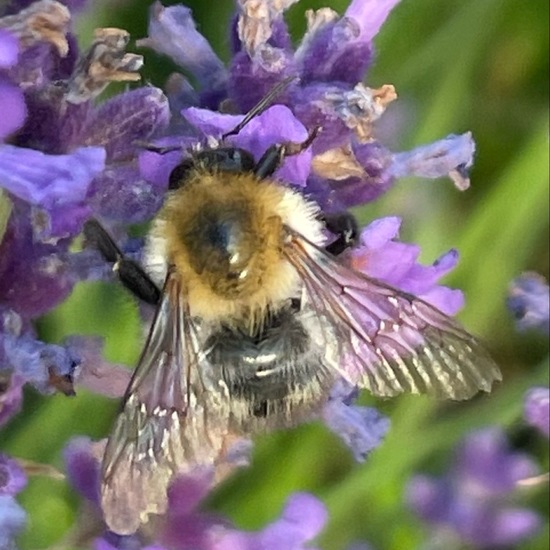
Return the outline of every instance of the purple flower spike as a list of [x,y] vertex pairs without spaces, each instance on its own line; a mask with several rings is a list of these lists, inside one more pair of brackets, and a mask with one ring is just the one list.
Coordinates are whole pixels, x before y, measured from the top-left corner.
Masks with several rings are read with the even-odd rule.
[[516,319],[517,328],[521,331],[531,329],[537,329],[548,335],[550,331],[550,323],[549,319],[550,305],[550,290],[548,285],[544,278],[535,273],[525,273],[513,281],[509,289],[507,303],[508,308],[512,313]]
[[430,266],[424,266],[417,263],[420,250],[418,246],[400,242],[396,240],[401,222],[399,218],[389,217],[374,221],[362,231],[360,239],[360,246],[351,251],[351,262],[354,267],[372,277],[385,282],[402,290],[416,295],[430,303],[445,313],[453,316],[463,305],[463,295],[461,291],[438,285],[438,280],[453,269],[456,265],[458,260],[458,254],[456,250],[452,250],[443,255]]
[[543,387],[535,387],[528,391],[525,397],[524,410],[524,416],[527,423],[539,429],[547,438],[550,437],[550,389]]
[[22,490],[23,490],[27,483],[26,475],[23,470],[16,461],[0,453],[0,496],[14,496]]
[[472,433],[459,448],[456,460],[448,474],[442,480],[424,476],[415,476],[409,484],[407,491],[408,504],[424,521],[435,526],[443,533],[451,532],[463,542],[476,547],[485,548],[512,547],[536,533],[541,525],[540,518],[530,509],[510,507],[509,500],[521,480],[532,476],[537,470],[532,461],[524,455],[510,451],[503,433],[497,429],[488,429]]
[[373,408],[354,405],[353,402],[357,396],[356,388],[351,388],[341,380],[333,390],[329,400],[324,407],[322,415],[325,422],[332,431],[339,436],[352,451],[355,459],[359,462],[364,461],[373,449],[380,445],[389,429],[391,421]]
[[408,152],[394,154],[392,164],[388,172],[394,177],[398,178],[408,176],[415,176],[433,179],[449,175],[457,188],[462,191],[468,189],[470,182],[468,175],[468,170],[472,166],[475,147],[471,132],[460,135],[452,135],[431,144],[419,147]]

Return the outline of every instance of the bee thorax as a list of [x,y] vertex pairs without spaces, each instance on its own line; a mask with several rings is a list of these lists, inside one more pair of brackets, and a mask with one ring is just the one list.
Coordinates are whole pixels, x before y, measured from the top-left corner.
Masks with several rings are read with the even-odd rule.
[[314,213],[305,200],[292,191],[272,182],[260,181],[251,174],[208,173],[199,171],[191,174],[184,187],[173,192],[167,200],[150,235],[147,262],[161,277],[160,270],[155,267],[163,257],[166,268],[169,264],[178,272],[185,290],[191,313],[207,322],[247,317],[249,326],[262,317],[267,308],[275,310],[299,291],[299,276],[283,255],[285,226],[295,227],[296,221],[316,227]]

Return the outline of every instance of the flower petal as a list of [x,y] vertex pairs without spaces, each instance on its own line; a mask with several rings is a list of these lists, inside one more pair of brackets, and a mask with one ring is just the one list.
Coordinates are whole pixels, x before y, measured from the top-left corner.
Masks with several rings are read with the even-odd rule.
[[91,442],[89,438],[85,437],[77,437],[70,440],[66,446],[63,453],[66,471],[72,486],[83,496],[95,504],[99,504],[100,476],[100,466],[92,451]]
[[354,405],[348,398],[350,393],[338,396],[333,394],[324,407],[322,415],[325,422],[332,431],[341,438],[352,451],[356,460],[360,462],[364,461],[372,450],[380,445],[390,427],[390,420],[373,408]]
[[469,478],[473,480],[478,484],[495,494],[505,493],[514,489],[518,481],[531,477],[538,473],[538,469],[532,460],[525,454],[510,451],[504,432],[497,428],[488,428],[474,432],[466,439],[458,450],[455,467],[458,474],[465,480]]
[[[237,135],[229,137],[227,141],[235,146],[243,148],[252,153],[257,161],[271,145],[292,142],[301,143],[308,137],[307,131],[287,107],[280,105],[274,105],[253,119]],[[186,119],[206,136],[218,137],[232,129],[242,120],[242,116],[223,115],[203,109],[189,108],[182,113]],[[286,157],[282,166],[275,172],[275,177],[295,185],[304,186],[309,173],[312,155],[309,147],[306,151],[294,156]]]
[[[13,374],[4,368],[0,370],[0,384],[2,387],[2,391],[0,391],[0,428],[4,425],[16,414],[21,410],[23,399],[22,389],[24,384],[24,379],[19,375]],[[0,356],[3,366],[7,365],[4,351],[2,350],[3,346],[3,337],[0,333]]]
[[13,497],[8,495],[0,495],[0,548],[10,549],[15,548],[15,538],[25,527],[27,519],[26,513]]
[[134,156],[136,148],[136,141],[145,141],[155,134],[166,129],[169,119],[169,108],[167,98],[160,89],[149,86],[120,94],[107,101],[94,111],[92,116],[83,130],[81,140],[86,145],[97,145],[105,147],[109,162],[125,160]]
[[11,134],[20,128],[24,123],[27,112],[24,96],[22,90],[0,77],[0,111],[3,115],[0,119],[0,141],[4,140]]
[[463,304],[463,292],[438,285],[438,280],[454,268],[458,260],[458,254],[456,250],[452,250],[444,254],[431,265],[426,266],[416,263],[421,250],[418,246],[393,240],[397,236],[400,224],[399,218],[389,217],[374,221],[361,231],[360,246],[351,251],[351,262],[353,267],[376,279],[383,281],[402,290],[416,295],[433,305],[448,315],[456,314]]
[[222,98],[227,78],[226,72],[222,62],[214,52],[207,40],[197,31],[190,9],[182,5],[168,7],[164,8],[160,2],[155,2],[151,8],[148,38],[139,41],[139,45],[150,47],[160,53],[167,55],[180,66],[190,71],[197,79],[202,89],[207,90],[212,97],[206,104],[215,107]]
[[359,24],[361,31],[361,39],[367,41],[371,41],[376,35],[387,18],[392,9],[399,3],[399,0],[352,0],[345,13],[346,16],[354,19]]
[[524,273],[513,281],[508,292],[507,305],[509,309],[515,317],[518,330],[537,329],[548,335],[550,331],[550,290],[548,285],[544,278],[535,273]]
[[0,29],[0,69],[7,69],[13,66],[17,62],[19,53],[19,41],[15,35],[4,29]]
[[22,490],[27,485],[27,479],[25,473],[16,460],[12,459],[5,455],[0,454],[0,496],[8,495],[10,496],[14,496]]
[[79,203],[85,198],[87,189],[93,177],[103,170],[105,159],[105,152],[103,148],[97,147],[86,147],[78,149],[67,155],[47,155],[31,149],[25,149],[8,145],[0,145],[0,181],[2,186],[14,195],[31,204],[38,205],[48,209],[65,204]]
[[93,181],[88,193],[88,203],[96,216],[128,223],[138,223],[149,220],[158,210],[162,203],[164,189],[159,189],[153,184],[143,179],[135,162],[110,165],[97,177]]
[[450,135],[443,139],[430,144],[418,147],[408,152],[394,154],[389,173],[396,178],[408,176],[416,176],[434,179],[448,175],[452,179],[459,190],[466,190],[470,184],[467,170],[472,166],[475,147],[471,132],[459,135]]
[[67,339],[66,344],[72,356],[78,357],[78,366],[75,371],[74,380],[76,384],[81,385],[94,392],[113,398],[122,398],[128,386],[132,374],[131,370],[122,365],[108,363],[102,356],[103,342],[101,338],[86,337],[74,335]]

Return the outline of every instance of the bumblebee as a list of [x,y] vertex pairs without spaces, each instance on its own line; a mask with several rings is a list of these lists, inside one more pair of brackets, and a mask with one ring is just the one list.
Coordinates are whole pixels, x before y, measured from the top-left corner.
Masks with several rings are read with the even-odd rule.
[[[477,340],[449,317],[422,300],[351,269],[338,256],[353,243],[357,231],[351,215],[326,216],[302,194],[271,178],[286,156],[299,153],[309,146],[317,133],[313,131],[304,143],[273,144],[257,162],[247,150],[226,145],[224,139],[238,131],[270,101],[278,89],[251,111],[237,128],[223,137],[219,146],[196,152],[175,168],[170,177],[170,190],[148,236],[144,268],[125,257],[103,227],[94,219],[86,223],[85,234],[114,266],[122,282],[140,298],[156,305],[156,312],[138,364],[125,395],[105,451],[102,468],[102,506],[107,524],[117,534],[132,534],[150,515],[166,511],[166,491],[172,477],[204,464],[213,464],[222,457],[233,438],[279,427],[289,427],[315,416],[336,380],[342,378],[383,398],[406,392],[460,400],[489,389],[501,377],[499,369]],[[327,229],[339,236],[327,246]]]

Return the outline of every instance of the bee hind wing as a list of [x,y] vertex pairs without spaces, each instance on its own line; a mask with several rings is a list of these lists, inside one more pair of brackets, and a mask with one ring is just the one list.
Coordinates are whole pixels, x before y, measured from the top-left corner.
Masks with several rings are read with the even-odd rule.
[[460,400],[469,398],[480,390],[489,392],[494,381],[502,379],[496,364],[480,343],[454,320],[423,300],[371,278],[346,266],[337,259],[289,228],[285,255],[298,273],[304,285],[309,305],[328,328],[324,331],[337,349],[338,372],[353,384],[369,389],[376,396],[389,397],[404,392],[432,395],[436,397]]
[[213,463],[223,445],[225,426],[222,415],[209,421],[206,410],[213,416],[217,414],[223,400],[217,395],[217,409],[211,409],[207,402],[209,393],[205,392],[199,372],[200,350],[198,339],[199,327],[195,326],[186,309],[186,302],[178,278],[173,274],[169,274],[143,351],[125,396],[105,451],[102,466],[101,502],[106,522],[112,531],[121,534],[134,533],[150,514],[160,514],[165,511],[167,502],[167,488],[173,476],[190,470],[197,465]]

